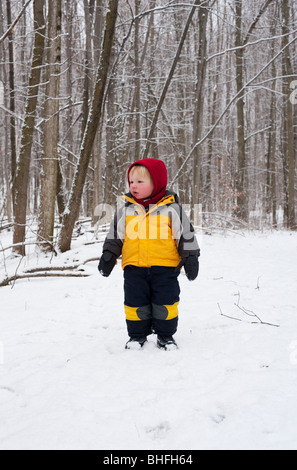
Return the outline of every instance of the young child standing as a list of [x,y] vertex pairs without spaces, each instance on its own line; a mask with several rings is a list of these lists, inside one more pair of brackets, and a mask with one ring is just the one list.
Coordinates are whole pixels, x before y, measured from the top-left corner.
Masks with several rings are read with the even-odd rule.
[[103,252],[98,269],[103,276],[108,277],[111,273],[116,263],[117,258],[122,254],[122,266],[124,273],[125,312],[128,332],[130,339],[126,345],[126,349],[140,349],[146,342],[149,335],[153,333],[157,334],[157,347],[167,350],[176,349],[177,345],[173,337],[177,330],[178,320],[178,308],[180,292],[178,277],[183,265],[187,277],[191,282],[197,278],[199,270],[199,259],[200,251],[193,228],[179,203],[178,197],[175,193],[167,191],[167,170],[163,161],[156,159],[145,159],[137,161],[131,165],[128,171],[128,180],[130,192],[123,197],[125,204],[116,216],[104,243]]

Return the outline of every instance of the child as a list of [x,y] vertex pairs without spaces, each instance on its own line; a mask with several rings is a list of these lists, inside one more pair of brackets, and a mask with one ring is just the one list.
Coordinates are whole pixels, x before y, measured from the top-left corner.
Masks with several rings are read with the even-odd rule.
[[108,277],[116,264],[116,260],[122,253],[122,266],[124,273],[125,311],[128,332],[130,339],[126,345],[126,349],[141,349],[147,340],[147,336],[153,333],[157,334],[157,347],[167,350],[176,349],[177,345],[173,337],[177,330],[178,320],[178,307],[180,291],[178,277],[183,265],[189,281],[195,280],[199,271],[199,259],[200,252],[193,228],[178,202],[178,198],[175,193],[167,191],[167,170],[163,161],[155,159],[145,159],[137,161],[131,165],[128,171],[128,180],[130,192],[123,196],[125,207],[118,212],[104,243],[103,252],[98,269],[103,276]]

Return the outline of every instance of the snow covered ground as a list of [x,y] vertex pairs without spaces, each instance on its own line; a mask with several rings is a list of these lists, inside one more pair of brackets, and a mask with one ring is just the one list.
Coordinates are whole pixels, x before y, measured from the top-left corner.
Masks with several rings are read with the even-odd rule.
[[[275,233],[220,236],[204,236],[200,240],[202,251],[199,281],[190,284],[182,272],[180,278],[182,297],[180,308],[180,324],[176,339],[180,347],[177,351],[167,352],[158,350],[155,345],[156,338],[150,336],[150,342],[143,351],[126,351],[124,347],[127,337],[123,308],[122,272],[119,264],[108,280],[99,276],[96,261],[83,266],[90,277],[18,280],[14,286],[0,288],[0,449],[156,449],[189,450],[208,449],[297,449],[297,241],[296,234],[281,232]],[[71,263],[100,255],[101,245],[82,246],[82,236],[70,252],[51,260],[52,264]],[[50,260],[36,255],[33,248],[19,269],[49,264]],[[5,261],[0,259],[1,279],[5,272],[13,272],[20,261],[11,259],[9,252],[5,252]],[[238,307],[255,313],[260,319],[248,315]],[[1,233],[1,241],[6,247],[9,241]],[[259,323],[260,320],[280,327]]]

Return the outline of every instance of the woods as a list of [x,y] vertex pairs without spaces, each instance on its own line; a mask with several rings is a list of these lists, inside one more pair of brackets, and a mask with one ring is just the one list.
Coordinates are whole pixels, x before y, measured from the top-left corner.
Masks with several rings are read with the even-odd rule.
[[162,158],[169,168],[170,187],[179,193],[182,204],[202,205],[204,226],[244,226],[258,229],[265,227],[296,229],[297,49],[297,6],[295,0],[193,0],[189,2],[162,0],[0,0],[0,227],[12,223],[14,251],[24,256],[27,230],[35,231],[36,241],[44,252],[58,249],[63,252],[70,249],[73,230],[77,219],[87,217],[96,223],[98,204],[115,204],[117,196],[126,190],[126,170],[134,160],[147,157]]

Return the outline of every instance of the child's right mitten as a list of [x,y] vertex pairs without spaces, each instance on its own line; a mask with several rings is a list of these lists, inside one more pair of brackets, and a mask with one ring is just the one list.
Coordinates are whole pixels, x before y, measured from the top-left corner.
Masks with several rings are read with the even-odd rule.
[[101,257],[100,262],[98,268],[99,271],[102,276],[107,277],[110,275],[116,263],[116,256],[112,253],[108,251],[104,251]]
[[198,256],[194,255],[190,255],[190,256],[184,259],[183,262],[186,275],[189,281],[193,281],[197,278],[199,271],[199,263]]

